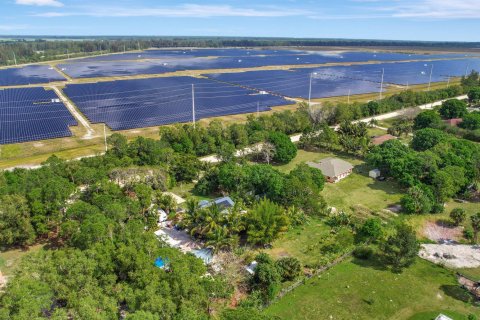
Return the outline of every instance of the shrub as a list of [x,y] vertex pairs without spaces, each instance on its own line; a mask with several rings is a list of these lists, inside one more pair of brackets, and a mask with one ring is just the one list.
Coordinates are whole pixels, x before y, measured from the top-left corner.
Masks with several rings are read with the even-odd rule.
[[353,254],[354,257],[359,259],[366,260],[370,259],[373,255],[374,252],[372,248],[368,246],[359,246],[354,249]]
[[268,137],[268,141],[274,145],[275,151],[274,155],[273,160],[280,163],[288,163],[297,156],[297,148],[295,144],[290,140],[290,137],[283,133],[279,132],[271,132]]
[[276,263],[277,268],[281,276],[283,281],[290,281],[294,279],[300,275],[301,271],[301,267],[300,262],[297,258],[291,257],[286,257],[278,260]]

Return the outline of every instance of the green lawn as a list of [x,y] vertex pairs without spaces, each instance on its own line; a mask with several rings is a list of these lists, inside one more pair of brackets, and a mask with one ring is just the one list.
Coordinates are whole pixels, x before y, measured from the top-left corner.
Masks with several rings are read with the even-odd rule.
[[304,284],[274,303],[267,309],[265,313],[278,316],[282,319],[401,319],[430,319],[431,315],[443,312],[452,315],[454,320],[467,319],[463,316],[471,313],[480,314],[480,309],[460,300],[456,297],[465,297],[465,292],[457,284],[454,275],[449,271],[419,258],[414,265],[400,274],[395,274],[390,271],[381,269],[377,265],[367,262],[346,261],[336,266],[324,273],[309,280]]
[[318,245],[327,237],[330,232],[330,228],[318,219],[312,218],[309,222],[301,226],[293,228],[287,232],[278,239],[272,243],[272,248],[265,251],[277,259],[287,256],[297,257],[303,265],[313,265],[317,263],[320,256]]
[[363,206],[375,211],[382,210],[393,204],[398,203],[402,195],[402,191],[395,182],[389,181],[376,181],[368,176],[369,169],[362,160],[340,153],[336,154],[330,153],[298,150],[297,157],[288,164],[276,167],[283,172],[288,172],[294,168],[299,163],[311,161],[317,161],[329,157],[337,157],[347,161],[355,166],[354,172],[346,178],[335,184],[330,183],[326,183],[322,194],[329,205],[339,209],[349,210],[352,206],[359,205]]

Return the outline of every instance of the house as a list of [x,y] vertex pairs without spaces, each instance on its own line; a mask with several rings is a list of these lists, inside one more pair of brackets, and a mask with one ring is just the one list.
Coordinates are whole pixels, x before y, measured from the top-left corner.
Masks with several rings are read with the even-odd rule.
[[231,198],[227,196],[228,197],[224,197],[218,198],[212,201],[204,200],[203,200],[199,202],[199,207],[202,208],[206,208],[214,204],[223,212],[230,208],[232,208],[235,204]]
[[436,320],[453,320],[453,319],[443,314],[439,314],[435,319]]
[[325,177],[328,182],[335,183],[341,180],[350,175],[354,167],[348,162],[338,158],[327,158],[320,161],[319,163],[309,162],[306,164],[313,168],[319,169]]
[[385,135],[376,136],[372,138],[372,141],[371,141],[373,145],[380,145],[389,140],[397,139],[398,138],[394,136],[389,134],[385,134]]
[[462,123],[463,119],[461,118],[453,118],[451,119],[443,120],[444,123],[451,126],[458,126],[458,124]]

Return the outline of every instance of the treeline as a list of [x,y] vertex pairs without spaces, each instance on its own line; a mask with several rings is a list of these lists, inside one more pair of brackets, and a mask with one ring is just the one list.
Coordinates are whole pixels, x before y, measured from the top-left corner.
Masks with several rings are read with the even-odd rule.
[[428,91],[417,91],[407,90],[390,96],[380,100],[373,100],[367,103],[355,102],[350,104],[344,103],[328,103],[316,110],[312,111],[312,117],[315,123],[320,123],[325,122],[330,125],[337,124],[346,121],[351,121],[399,110],[429,103],[454,97],[461,95],[465,92],[465,87],[463,86],[451,86],[448,88],[439,89]]
[[47,37],[23,37],[9,36],[12,40],[0,42],[0,65],[8,65],[13,63],[13,51],[16,55],[18,63],[45,61],[67,57],[67,51],[74,56],[83,56],[91,54],[123,52],[125,50],[140,50],[149,48],[192,47],[210,48],[225,47],[252,47],[285,46],[303,47],[316,46],[342,46],[363,47],[374,46],[397,47],[440,48],[473,48],[476,43],[448,42],[395,41],[383,40],[361,40],[339,39],[302,39],[280,38],[246,38],[172,37]]
[[194,129],[191,124],[181,124],[160,128],[160,141],[177,152],[202,156],[219,152],[220,154],[237,149],[241,149],[247,146],[268,140],[273,140],[278,141],[278,138],[272,136],[272,132],[281,133],[288,135],[296,133],[306,132],[312,129],[312,125],[307,105],[304,105],[294,111],[289,111],[277,112],[271,115],[261,115],[259,116],[249,115],[245,124],[240,123],[236,123],[225,126],[218,120],[214,120],[204,127],[198,126]]

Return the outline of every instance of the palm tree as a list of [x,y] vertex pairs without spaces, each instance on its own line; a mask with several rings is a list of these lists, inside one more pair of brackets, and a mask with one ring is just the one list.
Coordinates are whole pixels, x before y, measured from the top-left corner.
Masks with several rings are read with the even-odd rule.
[[208,239],[205,243],[207,247],[212,249],[214,253],[217,253],[219,250],[224,249],[232,248],[234,246],[238,243],[238,236],[229,236],[228,234],[229,232],[227,227],[223,226],[215,229],[212,233],[208,234]]

